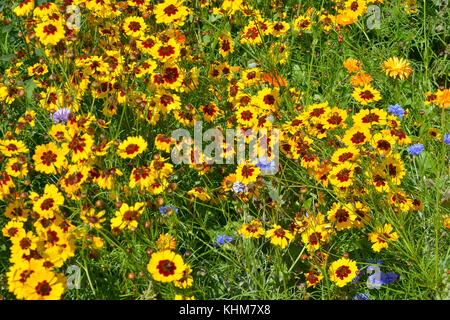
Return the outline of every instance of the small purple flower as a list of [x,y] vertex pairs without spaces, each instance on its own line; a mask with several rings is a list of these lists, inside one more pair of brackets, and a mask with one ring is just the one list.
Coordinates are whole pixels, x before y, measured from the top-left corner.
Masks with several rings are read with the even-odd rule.
[[50,116],[54,123],[58,124],[59,123],[66,123],[68,120],[69,115],[71,114],[71,110],[67,108],[60,108],[57,110],[52,114]]
[[178,208],[177,208],[172,205],[167,205],[159,208],[159,212],[164,215],[171,215],[178,212]]
[[419,155],[424,149],[423,144],[415,144],[408,147],[407,151],[412,155]]
[[239,181],[237,181],[233,184],[232,191],[236,193],[245,193],[247,192],[247,188],[244,184]]
[[405,110],[398,104],[394,104],[396,105],[390,105],[388,109],[389,112],[395,115],[400,118],[403,118],[405,115]]
[[444,140],[445,144],[449,145],[450,143],[450,134],[445,134],[444,136]]
[[223,245],[225,243],[230,243],[233,239],[232,237],[225,235],[217,235],[216,244],[213,246],[218,247],[219,245]]

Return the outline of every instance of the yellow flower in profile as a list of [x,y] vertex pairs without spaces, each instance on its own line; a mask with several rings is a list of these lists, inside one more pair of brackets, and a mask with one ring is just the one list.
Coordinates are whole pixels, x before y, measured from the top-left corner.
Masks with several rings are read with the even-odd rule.
[[111,224],[111,229],[121,230],[126,229],[132,230],[132,228],[136,229],[138,226],[138,221],[141,215],[145,209],[145,204],[142,202],[138,202],[133,205],[135,206],[130,206],[124,202],[117,213],[116,211],[115,217],[110,220]]
[[284,248],[288,246],[289,242],[290,244],[294,238],[294,235],[289,231],[284,229],[280,226],[275,224],[273,224],[272,229],[266,231],[266,238],[270,238],[270,243],[279,246],[284,249]]
[[396,232],[391,232],[393,231],[393,227],[389,224],[384,224],[384,226],[378,226],[376,227],[374,232],[369,233],[368,237],[369,239],[373,244],[372,243],[372,248],[375,252],[379,252],[384,248],[388,248],[389,246],[389,242],[392,241],[396,241],[400,238]]
[[179,280],[175,280],[174,283],[175,286],[179,288],[183,288],[183,289],[191,287],[193,283],[193,279],[192,274],[191,276],[192,271],[191,267],[188,265],[186,265],[186,268],[183,273],[183,277]]
[[334,282],[338,287],[342,287],[352,281],[356,276],[356,272],[358,269],[356,265],[356,261],[351,260],[346,258],[341,258],[330,265],[329,272],[330,280]]
[[166,250],[153,253],[149,262],[147,266],[147,270],[151,273],[154,280],[162,282],[170,282],[182,279],[184,275],[184,273],[186,266],[181,256],[170,250]]
[[170,234],[166,233],[167,234],[161,234],[156,242],[156,246],[158,250],[175,250],[176,248],[176,239],[172,236]]
[[238,233],[242,235],[245,239],[252,238],[259,238],[265,234],[265,230],[262,227],[262,223],[258,220],[252,220],[251,222],[243,224],[238,231]]
[[323,279],[323,275],[319,272],[315,270],[312,270],[308,273],[304,273],[305,277],[306,277],[307,287],[311,287],[315,288],[318,283]]
[[385,72],[386,74],[395,79],[398,77],[402,80],[409,77],[409,76],[413,71],[413,70],[410,65],[409,61],[402,58],[395,57],[391,57],[383,63],[382,68]]
[[136,137],[129,137],[123,142],[118,146],[118,150],[117,153],[121,158],[126,159],[130,159],[134,158],[139,154],[143,153],[147,148],[147,142],[140,136]]
[[195,187],[197,188],[194,188],[188,192],[188,195],[190,195],[196,198],[198,198],[203,201],[208,201],[212,198],[200,187]]
[[105,212],[104,210],[103,210],[99,212],[96,212],[94,208],[90,208],[90,209],[83,210],[80,215],[80,217],[85,224],[89,226],[90,229],[102,229],[102,227],[101,223],[102,223],[107,220],[105,216],[104,218]]
[[35,32],[37,37],[39,38],[40,42],[46,46],[50,45],[56,45],[60,41],[65,38],[65,32],[64,27],[60,19],[59,21],[45,21],[36,25]]
[[439,89],[436,93],[436,97],[434,102],[439,105],[442,109],[447,109],[450,105],[450,89],[446,89],[442,90]]

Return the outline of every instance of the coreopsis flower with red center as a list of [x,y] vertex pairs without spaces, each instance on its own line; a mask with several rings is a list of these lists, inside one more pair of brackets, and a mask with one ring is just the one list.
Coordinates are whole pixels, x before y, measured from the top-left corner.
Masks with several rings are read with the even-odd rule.
[[395,140],[389,135],[385,135],[381,133],[376,133],[378,134],[373,135],[370,141],[371,146],[374,148],[376,153],[385,157],[391,154],[395,145]]
[[382,133],[385,134],[389,135],[395,140],[397,145],[399,146],[408,145],[412,143],[412,140],[406,134],[403,129],[399,128],[393,128],[389,130],[382,130]]
[[301,30],[299,31],[311,30],[311,21],[310,17],[304,15],[300,15],[294,20],[293,24],[294,30]]
[[191,267],[188,265],[186,265],[186,267],[183,273],[183,274],[182,278],[178,280],[174,280],[174,283],[175,287],[181,288],[184,289],[191,287],[193,283],[193,279],[192,274],[191,276],[192,271]]
[[262,41],[258,28],[253,21],[246,26],[245,26],[241,35],[240,41],[242,44],[257,45],[261,43]]
[[369,224],[370,220],[371,222],[370,208],[359,201],[356,201],[352,206],[352,211],[356,214],[356,218],[353,222],[356,227],[360,229],[364,227]]
[[138,221],[141,215],[145,209],[145,203],[141,202],[137,202],[132,206],[127,205],[129,204],[123,203],[118,212],[116,210],[115,217],[110,220],[111,224],[111,229],[117,228],[120,230],[128,229],[129,230],[133,229],[137,229],[138,225]]
[[182,109],[175,109],[173,112],[175,119],[184,125],[190,127],[194,126],[195,121],[199,120],[197,114],[196,116],[195,108],[192,108],[186,107]]
[[302,232],[301,237],[302,242],[306,245],[306,251],[313,252],[320,249],[320,247],[326,243],[330,239],[330,234],[326,228],[321,224],[311,224]]
[[261,221],[257,220],[252,220],[251,222],[243,224],[239,229],[238,232],[240,234],[246,239],[251,238],[259,238],[265,234],[265,230],[262,228],[262,224]]
[[156,102],[158,108],[162,113],[166,114],[174,110],[180,110],[181,108],[181,101],[179,96],[168,91],[162,90],[156,93],[154,101]]
[[173,164],[166,162],[169,159],[160,157],[158,160],[153,160],[150,164],[150,168],[154,176],[155,176],[160,179],[164,179],[169,177],[173,172],[174,168]]
[[396,185],[400,185],[401,181],[405,175],[406,171],[404,167],[404,163],[401,158],[400,154],[396,153],[388,156],[383,159],[381,165],[382,170],[385,172],[387,179],[390,184]]
[[366,0],[349,0],[345,2],[344,7],[345,12],[351,17],[355,19],[357,19],[365,14],[367,9],[366,4]]
[[94,179],[94,182],[101,188],[107,190],[111,190],[115,184],[116,180],[116,177],[121,176],[123,175],[122,171],[116,168],[110,168],[108,169],[102,170],[98,177]]
[[25,300],[60,300],[65,291],[67,278],[62,274],[49,271],[44,268],[39,268],[28,277],[24,284],[23,295]]
[[133,64],[133,70],[136,77],[137,78],[141,78],[148,75],[151,75],[154,70],[156,69],[157,65],[155,61],[151,59],[147,59],[149,60],[144,61],[141,63],[137,63]]
[[155,146],[157,150],[166,151],[164,152],[170,153],[170,148],[173,143],[171,137],[169,137],[163,134],[158,134],[155,139]]
[[140,136],[136,136],[138,137],[128,137],[126,140],[119,144],[118,148],[117,153],[121,158],[126,159],[133,159],[139,154],[143,153],[147,148],[147,142]]
[[220,36],[219,37],[219,54],[223,57],[225,58],[226,57],[230,54],[234,52],[234,48],[233,41],[229,32],[226,32],[226,33]]
[[343,62],[344,67],[346,68],[349,73],[352,73],[356,71],[362,71],[362,63],[358,60],[351,58],[349,58]]
[[147,26],[143,18],[142,17],[134,16],[130,16],[132,17],[127,17],[124,21],[122,25],[123,30],[126,35],[132,38],[139,39],[143,37],[144,37]]
[[27,153],[30,151],[29,150],[22,141],[13,139],[9,139],[4,140],[0,140],[0,152],[7,157],[15,156],[20,154],[21,153]]
[[412,200],[407,197],[405,193],[401,191],[396,191],[398,192],[391,192],[388,196],[388,200],[391,206],[405,212],[411,210],[412,204]]
[[161,74],[165,82],[161,85],[166,89],[168,89],[179,90],[182,85],[184,78],[184,74],[183,70],[178,67],[177,65],[173,64],[166,64],[163,69],[162,74]]
[[34,202],[33,207],[33,211],[37,212],[41,216],[50,219],[54,217],[55,213],[59,211],[59,207],[64,204],[64,196],[61,194],[56,186],[52,184],[51,185],[47,184],[44,189],[44,193],[39,199]]
[[25,0],[23,1],[13,9],[13,12],[18,16],[25,16],[29,14],[33,11],[35,5],[35,1],[33,0]]
[[[258,68],[252,68],[250,69],[246,69],[242,71],[240,83],[241,81],[244,87],[252,87],[253,85],[257,85],[261,80],[261,70]],[[247,100],[246,98],[243,102],[240,102],[242,106],[244,106],[249,103],[251,99]]]
[[347,125],[346,125],[345,121],[347,118],[347,112],[337,107],[334,107],[330,109],[327,108],[326,112],[322,117],[323,128],[327,130],[332,130],[339,127],[345,129]]
[[294,235],[288,230],[283,229],[282,227],[276,224],[272,224],[272,229],[267,230],[266,233],[266,238],[270,238],[270,242],[271,244],[279,246],[284,249],[285,248],[291,243],[294,238]]
[[200,110],[203,114],[203,119],[208,122],[214,122],[218,117],[223,115],[224,113],[217,105],[212,103],[209,103],[203,106],[200,106]]
[[152,274],[153,280],[161,282],[170,282],[179,280],[183,278],[186,266],[181,256],[172,251],[168,250],[165,250],[153,253],[147,267],[148,272]]
[[177,26],[182,26],[186,18],[189,14],[189,8],[183,5],[184,1],[182,0],[165,0],[164,2],[157,4],[154,8],[154,12],[156,19],[156,23],[163,23],[167,25],[174,24]]
[[353,185],[353,179],[356,166],[352,163],[347,161],[336,166],[331,170],[328,176],[330,183],[337,187],[348,187],[352,185]]
[[354,123],[363,126],[367,126],[371,127],[375,125],[378,125],[383,126],[387,124],[388,115],[386,111],[376,108],[372,108],[374,109],[363,109],[354,115],[352,117]]
[[149,36],[142,37],[142,38],[137,40],[137,47],[142,53],[151,54],[152,50],[152,48],[156,45],[157,41],[156,37],[155,37],[151,35]]
[[28,168],[26,160],[26,158],[11,158],[9,159],[5,169],[7,174],[13,177],[19,178],[23,178],[27,176],[28,172]]
[[352,94],[352,97],[361,104],[364,105],[381,100],[381,97],[380,92],[368,84],[361,88],[359,87],[355,88]]
[[335,227],[338,232],[345,229],[349,229],[353,227],[353,222],[357,217],[353,210],[353,208],[349,205],[344,205],[340,203],[334,202],[330,210],[327,212],[328,216],[327,215],[328,220],[335,223]]
[[221,5],[220,9],[227,13],[227,14],[231,16],[235,14],[236,11],[241,10],[242,10],[243,4],[243,0],[224,0]]
[[328,107],[328,103],[326,100],[325,102],[317,104],[315,104],[307,106],[307,110],[304,113],[304,118],[309,120],[314,119],[319,119],[330,112],[330,108]]
[[86,209],[81,211],[80,217],[84,223],[85,224],[91,229],[102,229],[102,225],[101,224],[106,221],[105,212],[104,210],[98,212],[93,208],[89,208],[91,209]]
[[207,201],[211,200],[211,198],[208,194],[203,188],[199,187],[195,187],[187,193],[189,195],[199,199],[203,201]]
[[307,288],[311,287],[315,288],[318,283],[323,279],[323,275],[318,271],[314,269],[308,273],[304,273],[304,274],[306,278]]
[[436,102],[437,95],[436,94],[429,91],[425,93],[426,100],[424,101],[424,105],[427,105],[432,104]]
[[59,9],[57,3],[46,2],[36,7],[33,11],[33,17],[35,18],[39,18],[42,20],[46,19],[49,16],[53,15],[54,13],[58,13]]
[[147,189],[154,182],[155,178],[150,167],[147,167],[143,166],[145,167],[141,167],[135,168],[133,169],[130,176],[130,180],[129,184],[130,188],[138,187],[141,190]]
[[307,152],[301,157],[301,161],[300,165],[305,168],[310,169],[314,169],[319,166],[320,162],[318,155],[312,152]]
[[246,161],[247,162],[239,165],[236,171],[236,177],[238,181],[245,185],[247,185],[251,183],[256,182],[257,178],[260,174],[260,168],[255,165],[250,163]]
[[340,148],[336,150],[333,154],[331,158],[331,161],[336,164],[339,164],[347,162],[354,162],[359,158],[360,154],[360,150],[354,147],[354,146],[350,146],[346,148]]
[[15,237],[10,238],[12,243],[11,252],[11,256],[14,260],[22,257],[22,255],[29,255],[32,250],[36,250],[38,246],[40,240],[31,230],[26,232],[21,232]]
[[246,106],[239,108],[236,112],[236,118],[238,123],[244,127],[247,128],[255,127],[257,125],[258,121],[258,110],[253,106]]
[[382,168],[373,168],[367,172],[365,173],[368,177],[368,183],[372,185],[376,190],[376,191],[380,193],[387,192],[390,190],[389,183],[387,176],[385,172]]
[[410,65],[409,61],[403,58],[393,57],[391,57],[383,63],[382,67],[381,67],[386,74],[395,79],[398,77],[402,80],[409,77],[409,76],[413,71],[413,70]]
[[152,47],[151,52],[152,57],[156,60],[162,63],[165,63],[169,61],[174,62],[180,57],[180,45],[172,38],[171,38],[166,42],[162,42],[158,40],[158,42]]
[[47,73],[48,73],[48,68],[46,64],[37,63],[32,66],[28,67],[27,72],[28,70],[28,75],[32,77],[36,77],[36,78]]
[[8,204],[4,212],[4,215],[8,218],[12,220],[18,221],[25,222],[27,221],[30,210],[27,208],[25,203],[20,200],[14,200]]
[[265,110],[271,111],[274,112],[276,111],[281,101],[278,90],[277,89],[273,89],[266,87],[258,92],[256,100],[259,107]]
[[342,140],[342,142],[348,146],[356,146],[363,145],[367,142],[372,138],[369,127],[365,126],[356,125],[346,131]]
[[4,199],[5,197],[9,195],[11,190],[10,189],[15,187],[15,185],[11,177],[5,172],[0,172],[0,200]]
[[289,31],[290,27],[289,23],[287,23],[283,21],[275,21],[270,24],[269,30],[270,34],[276,37],[279,37],[285,34]]
[[356,277],[358,269],[356,265],[356,261],[351,260],[346,258],[341,258],[330,265],[329,272],[330,280],[334,282],[338,287],[342,287],[346,285],[350,282]]
[[169,185],[167,180],[165,179],[161,179],[163,180],[153,180],[147,189],[149,193],[153,195],[157,195],[162,193],[167,189],[168,185]]
[[64,26],[61,21],[45,21],[38,24],[35,28],[35,33],[41,43],[46,46],[50,45],[56,45],[57,43],[65,38],[65,33]]
[[23,236],[26,232],[22,221],[15,220],[11,220],[4,226],[2,230],[2,234],[6,237],[11,238],[17,237],[22,235]]
[[41,172],[47,174],[56,174],[59,170],[67,165],[67,161],[66,156],[69,151],[67,148],[62,148],[58,147],[55,143],[51,142],[44,145],[38,145],[35,150],[35,154],[33,156],[34,163],[36,171]]
[[368,237],[369,239],[373,244],[372,243],[372,248],[375,252],[379,252],[383,249],[389,247],[389,242],[396,241],[400,238],[399,237],[397,233],[393,231],[393,227],[389,224],[384,224],[384,226],[376,226],[374,232],[369,233]]
[[71,152],[71,159],[72,163],[76,163],[82,160],[87,160],[92,154],[92,147],[94,143],[93,138],[88,134],[84,134],[82,135],[77,133],[72,137],[70,142],[63,145],[63,150],[64,148],[66,153]]

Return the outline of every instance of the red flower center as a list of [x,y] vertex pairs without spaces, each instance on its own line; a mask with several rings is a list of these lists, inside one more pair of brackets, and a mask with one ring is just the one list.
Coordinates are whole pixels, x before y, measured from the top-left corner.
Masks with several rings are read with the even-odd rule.
[[140,23],[136,21],[131,21],[133,22],[130,22],[128,26],[130,30],[133,30],[131,31],[136,32],[140,30],[141,29],[141,25]]
[[158,265],[157,268],[161,274],[162,274],[167,277],[167,276],[172,275],[175,273],[176,267],[174,263],[172,261],[168,260],[161,260]]
[[41,159],[43,164],[49,166],[53,163],[56,162],[57,158],[57,154],[56,154],[51,151],[47,151],[42,154]]
[[55,25],[50,24],[45,26],[44,25],[43,32],[44,32],[48,35],[54,35],[57,31],[57,27],[53,26]]
[[48,282],[46,281],[42,281],[44,282],[39,282],[35,289],[38,294],[42,296],[48,296],[50,293],[52,289]]
[[347,277],[351,272],[350,268],[347,266],[340,266],[335,272],[336,276],[342,280]]
[[351,141],[355,144],[360,144],[364,142],[366,138],[365,134],[361,132],[358,132],[356,133],[352,136]]
[[136,153],[139,150],[139,146],[136,144],[130,144],[126,147],[125,151],[128,155]]
[[162,10],[167,14],[167,16],[171,17],[169,16],[173,15],[177,13],[175,12],[178,12],[178,10],[176,6],[172,4]]
[[49,210],[53,207],[55,200],[51,198],[49,198],[45,199],[42,203],[41,206],[40,206],[42,210]]
[[374,97],[373,93],[369,90],[366,90],[360,93],[360,97],[365,100],[370,100],[374,98]]

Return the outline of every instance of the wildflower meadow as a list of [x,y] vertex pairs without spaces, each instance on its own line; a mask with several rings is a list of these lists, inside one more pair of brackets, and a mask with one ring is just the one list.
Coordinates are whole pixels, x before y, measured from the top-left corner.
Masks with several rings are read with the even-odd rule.
[[62,0],[0,0],[0,300],[450,300],[449,263],[450,202],[449,157],[450,134],[449,43],[449,13],[447,0]]

